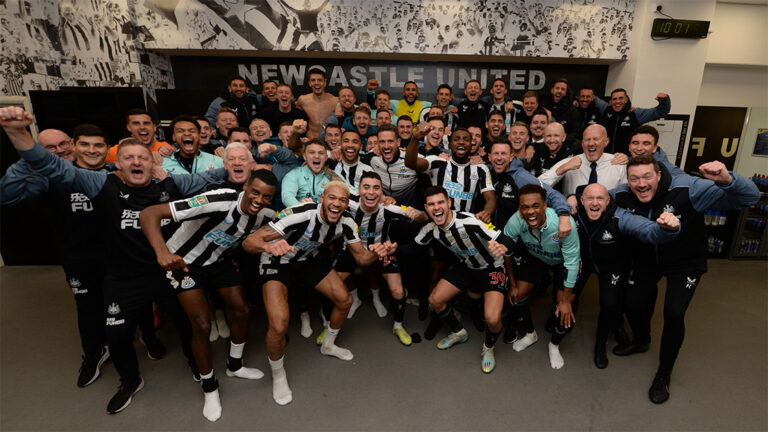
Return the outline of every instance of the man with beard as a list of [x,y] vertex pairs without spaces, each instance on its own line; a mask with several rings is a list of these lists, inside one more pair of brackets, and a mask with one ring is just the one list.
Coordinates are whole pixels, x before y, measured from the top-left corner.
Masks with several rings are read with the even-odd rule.
[[[614,192],[617,204],[636,214],[647,217],[652,220],[663,212],[672,213],[683,221],[680,235],[676,241],[663,248],[646,247],[640,254],[657,257],[655,263],[648,261],[650,268],[639,269],[643,274],[656,275],[651,282],[653,286],[663,275],[668,279],[664,305],[664,324],[657,372],[649,391],[650,401],[659,404],[669,399],[669,386],[672,370],[684,338],[684,315],[702,276],[706,272],[707,247],[703,212],[710,209],[725,210],[741,209],[757,203],[760,194],[756,186],[749,180],[729,172],[721,162],[715,161],[703,164],[698,168],[704,179],[683,175],[673,176],[661,170],[658,162],[651,155],[640,155],[633,158],[627,166],[628,184],[619,186]],[[633,352],[640,352],[648,346],[635,346]]]
[[581,120],[581,129],[582,131],[591,125],[600,123],[603,113],[609,106],[609,104],[595,96],[593,88],[587,87],[582,87],[579,91],[577,104],[578,103],[577,109]]
[[626,91],[620,88],[612,91],[608,109],[604,111],[600,122],[607,131],[611,143],[607,150],[611,153],[623,153],[628,155],[628,144],[634,130],[640,125],[663,117],[669,113],[671,108],[671,101],[669,95],[665,93],[658,93],[655,99],[660,103],[654,108],[641,108],[633,107]]
[[[405,165],[406,151],[401,148],[398,142],[398,130],[393,126],[385,126],[378,128],[378,140],[379,154],[372,157],[370,161],[370,166],[382,179],[384,194],[392,197],[400,204],[419,208],[419,196],[421,192],[419,182],[419,173]],[[398,123],[402,122],[404,117],[400,117]]]
[[287,121],[291,122],[296,119],[308,120],[307,114],[302,110],[296,107],[293,103],[293,96],[292,87],[287,84],[279,84],[276,89],[276,103],[262,110],[261,118],[267,122],[272,131],[279,131],[281,124]]
[[322,131],[324,121],[333,113],[338,102],[338,98],[329,93],[325,92],[326,84],[325,72],[317,68],[312,68],[307,72],[308,83],[313,92],[300,96],[296,102],[296,106],[304,111],[309,118],[308,125],[307,137],[312,138],[317,138]]
[[171,174],[194,174],[218,168],[223,168],[223,162],[221,158],[199,150],[200,140],[200,125],[191,117],[182,115],[174,118],[170,125],[173,141],[179,149],[170,156],[163,159],[162,169]]
[[[358,233],[367,248],[376,243],[383,243],[390,240],[392,223],[397,220],[424,223],[427,219],[424,213],[411,207],[384,204],[381,178],[376,173],[368,171],[362,175],[358,189],[359,201],[350,201],[349,212],[358,227]],[[383,277],[392,295],[394,320],[393,333],[404,346],[412,345],[411,337],[403,326],[405,307],[405,294],[397,255],[393,255],[378,259],[376,264],[365,269],[369,279],[374,306],[379,317],[384,317],[388,311],[382,303],[379,294],[379,277]],[[345,250],[341,253],[334,267],[343,281],[353,274],[357,266],[349,252]],[[360,306],[361,302],[354,289],[349,290],[354,300],[350,310]]]
[[[162,142],[157,140],[155,135],[157,127],[153,119],[147,111],[140,109],[132,109],[127,111],[125,116],[126,124],[126,128],[130,133],[131,138],[136,139],[149,148],[151,152],[156,152],[166,158],[176,150],[166,142]],[[118,145],[114,145],[110,150],[106,158],[106,162],[114,163],[116,161]]]
[[407,148],[413,134],[414,128],[414,123],[409,116],[402,116],[397,119],[396,123],[396,127],[398,146],[403,149]]
[[458,126],[465,128],[470,125],[484,125],[488,114],[488,105],[479,100],[482,93],[482,89],[478,80],[472,79],[466,83],[464,92],[466,99],[462,100],[457,106],[459,119]]
[[[356,101],[356,97],[353,90],[347,86],[339,88],[338,97],[339,102],[334,109],[334,113],[330,114],[325,120],[323,124],[324,128],[331,124],[337,124],[343,129],[351,129],[351,127],[346,127],[345,123],[354,117],[355,109],[357,108]],[[322,132],[320,138],[323,138]]]
[[[0,124],[21,156],[40,174],[62,185],[67,185],[90,198],[99,214],[99,219],[104,225],[105,242],[113,247],[106,248],[107,265],[103,288],[106,323],[106,336],[112,359],[121,378],[121,385],[108,404],[107,410],[111,415],[123,411],[130,403],[134,394],[143,388],[144,382],[140,375],[135,351],[132,343],[137,323],[145,306],[152,301],[157,301],[174,321],[182,336],[182,348],[193,369],[193,377],[199,379],[189,347],[190,333],[189,323],[175,298],[168,292],[163,270],[155,262],[151,247],[140,231],[138,220],[140,210],[150,205],[175,199],[200,191],[208,181],[222,178],[223,170],[210,172],[205,175],[172,175],[159,182],[153,182],[151,176],[154,160],[148,147],[137,139],[127,139],[118,146],[115,174],[101,171],[80,170],[48,153],[35,143],[24,128],[33,121],[33,116],[18,107],[0,108]],[[166,224],[166,230],[173,228]]]
[[[252,171],[240,191],[228,189],[210,191],[191,198],[147,207],[139,213],[141,227],[156,255],[158,264],[166,271],[176,294],[192,325],[192,351],[199,369],[204,396],[203,415],[210,421],[219,420],[222,411],[217,380],[214,375],[210,341],[211,321],[205,289],[214,289],[222,299],[230,322],[231,337],[226,375],[247,379],[260,379],[264,374],[258,369],[244,367],[242,358],[247,332],[249,308],[244,296],[240,274],[230,252],[250,233],[276,218],[275,212],[266,208],[274,195],[277,182],[276,177],[268,170]],[[170,218],[181,225],[166,243],[162,233],[161,220]]]
[[475,216],[488,224],[496,207],[496,198],[487,167],[483,165],[471,165],[469,156],[471,149],[471,136],[465,128],[458,128],[452,133],[450,143],[451,157],[447,161],[438,156],[429,156],[422,158],[418,156],[417,140],[425,136],[434,129],[434,125],[421,123],[418,127],[408,147],[405,157],[405,166],[419,172],[427,172],[433,185],[445,188],[455,210],[467,212],[472,210],[474,201],[481,195],[485,201],[485,207]]
[[[418,87],[416,83],[412,81],[407,81],[403,87],[403,99],[390,101],[390,108],[398,119],[406,116],[410,118],[413,124],[418,124],[420,120],[419,117],[423,109],[433,106],[431,102],[418,99],[419,93]],[[378,81],[372,79],[368,81],[368,90],[369,96],[378,86]]]
[[491,373],[495,367],[494,345],[502,329],[501,313],[509,285],[515,286],[513,282],[507,278],[510,270],[505,264],[504,255],[512,245],[511,239],[470,213],[455,210],[447,191],[442,186],[429,186],[425,193],[425,210],[431,221],[419,231],[415,239],[417,244],[426,245],[431,241],[437,241],[458,259],[439,280],[429,296],[430,307],[448,326],[452,332],[437,344],[438,349],[445,350],[458,343],[466,342],[470,336],[455,315],[450,300],[461,293],[477,286],[483,294],[485,326],[485,339],[483,344],[481,368],[484,373]]
[[480,99],[487,104],[491,112],[495,110],[501,111],[504,115],[505,130],[504,134],[509,134],[511,129],[511,125],[520,119],[523,112],[523,105],[521,101],[513,100],[507,95],[507,88],[506,81],[501,78],[496,78],[492,83],[490,90],[490,94]]
[[572,103],[572,99],[569,94],[568,81],[564,78],[555,80],[550,90],[550,96],[542,103],[543,107],[550,111],[552,116],[552,121],[560,123],[564,128],[568,142],[577,142],[581,133],[579,113]]
[[237,118],[238,124],[243,125],[249,124],[253,118],[257,117],[259,112],[259,101],[258,94],[254,91],[248,88],[247,84],[244,78],[240,76],[234,76],[230,80],[226,89],[222,91],[221,95],[213,100],[209,105],[205,116],[212,125],[217,123],[217,118],[219,110],[224,107],[230,108]]
[[493,110],[488,115],[488,117],[485,123],[486,134],[483,138],[483,147],[486,153],[490,153],[491,144],[498,138],[504,138],[506,127],[504,121],[504,112],[499,110]]
[[341,153],[341,158],[338,162],[334,161],[329,161],[329,166],[348,184],[357,190],[362,176],[365,172],[373,171],[370,166],[360,160],[360,152],[363,146],[360,136],[356,131],[346,131],[342,134],[340,147]]
[[280,219],[254,232],[243,243],[244,251],[251,253],[262,253],[260,272],[264,280],[263,290],[265,306],[269,322],[266,338],[266,345],[273,378],[273,398],[277,404],[284,405],[292,402],[292,392],[288,384],[284,364],[286,345],[285,334],[289,323],[288,289],[304,289],[312,287],[333,301],[334,307],[328,328],[320,349],[322,354],[348,361],[353,359],[353,355],[349,350],[336,346],[335,340],[351,306],[352,300],[343,282],[333,268],[327,246],[338,239],[342,239],[358,265],[369,266],[381,257],[392,255],[396,249],[396,243],[377,243],[364,248],[358,235],[355,221],[345,214],[349,200],[349,189],[345,183],[339,181],[327,184],[318,204],[310,203],[290,208],[280,213]]
[[447,130],[453,131],[458,125],[458,120],[457,109],[452,105],[453,97],[452,88],[447,84],[440,84],[437,89],[436,101],[437,103],[429,107],[423,108],[419,117],[421,121],[425,121],[436,114],[429,111],[432,109],[437,108],[441,110],[441,115],[445,121]]

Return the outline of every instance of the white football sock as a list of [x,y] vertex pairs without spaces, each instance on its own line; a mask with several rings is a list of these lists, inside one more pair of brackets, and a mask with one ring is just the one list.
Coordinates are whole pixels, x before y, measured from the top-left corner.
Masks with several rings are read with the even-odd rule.
[[292,401],[292,392],[288,384],[286,372],[283,365],[284,361],[284,356],[275,361],[269,359],[269,363],[272,370],[273,384],[273,398],[278,405],[286,405]]

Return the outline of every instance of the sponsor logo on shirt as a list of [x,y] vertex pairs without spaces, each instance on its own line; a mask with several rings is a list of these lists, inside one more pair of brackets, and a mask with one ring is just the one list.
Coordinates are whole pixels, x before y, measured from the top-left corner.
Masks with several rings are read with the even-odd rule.
[[237,244],[239,238],[226,233],[218,229],[216,229],[204,235],[204,238],[215,244],[219,246],[226,247],[231,247]]
[[475,194],[472,192],[463,192],[463,184],[447,181],[445,181],[443,186],[448,193],[449,197],[456,199],[465,200],[471,200]]
[[71,207],[71,211],[74,213],[78,211],[84,211],[88,212],[93,211],[93,207],[91,202],[88,197],[81,193],[73,193],[70,195]]
[[302,238],[294,244],[294,247],[302,250],[309,251],[313,251],[319,248],[323,244],[320,242],[313,241],[306,239]]

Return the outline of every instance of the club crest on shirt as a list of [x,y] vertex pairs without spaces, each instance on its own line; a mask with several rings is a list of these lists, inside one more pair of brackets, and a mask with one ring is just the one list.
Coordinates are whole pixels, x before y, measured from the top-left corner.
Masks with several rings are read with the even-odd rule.
[[158,200],[160,201],[158,202],[166,202],[170,200],[170,194],[167,192],[163,191],[160,195]]
[[114,302],[113,302],[108,306],[107,312],[111,315],[115,315],[119,314],[121,310],[119,306],[119,305]]
[[675,210],[675,208],[670,204],[666,204],[664,207],[663,211],[665,212],[672,213],[674,214]]
[[611,233],[606,230],[605,230],[602,235],[602,240],[606,241],[611,240],[613,240],[613,237]]
[[558,235],[556,234],[554,235],[553,235],[551,239],[552,239],[553,242],[558,243],[560,239]]
[[130,196],[130,194],[121,192],[119,192],[119,197],[122,199],[128,199]]

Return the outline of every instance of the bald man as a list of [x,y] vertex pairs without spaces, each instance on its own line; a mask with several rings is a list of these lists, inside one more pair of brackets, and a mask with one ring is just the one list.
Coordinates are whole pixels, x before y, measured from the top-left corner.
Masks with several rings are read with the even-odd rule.
[[561,123],[553,122],[545,126],[542,133],[542,142],[535,144],[535,153],[531,160],[531,170],[535,176],[540,176],[545,173],[557,163],[573,155],[572,149],[565,145],[566,133]]
[[551,186],[555,185],[562,181],[562,191],[567,196],[575,194],[577,187],[594,183],[598,183],[610,189],[627,182],[626,170],[627,156],[622,154],[615,155],[603,152],[609,142],[605,127],[596,124],[588,127],[583,131],[582,146],[583,153],[566,160],[560,161],[549,170],[539,176],[539,180]]
[[70,162],[75,161],[74,145],[73,141],[67,134],[60,130],[56,129],[46,129],[38,133],[38,143],[48,151]]
[[[609,333],[612,332],[619,343],[625,343],[627,339],[621,315],[621,304],[627,285],[631,258],[629,237],[634,237],[645,243],[660,244],[667,243],[676,238],[680,231],[680,222],[672,213],[663,212],[655,222],[643,217],[635,215],[622,208],[617,207],[604,186],[596,182],[585,187],[579,201],[576,217],[581,247],[582,270],[574,290],[577,297],[593,272],[597,276],[599,288],[600,309],[593,360],[596,367],[602,369],[608,366],[606,351]],[[577,304],[574,300],[574,310]]]
[[[47,181],[31,170],[28,164],[22,159],[11,165],[7,170],[0,182],[0,205],[10,206],[15,205],[27,199],[27,191],[31,197],[39,195],[47,191]],[[46,129],[38,133],[38,143],[49,152],[72,163],[75,159],[73,140],[63,131],[56,129]]]

